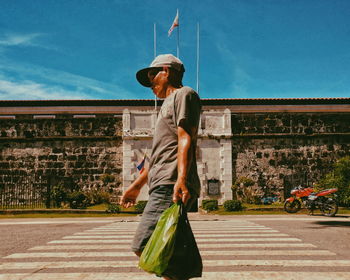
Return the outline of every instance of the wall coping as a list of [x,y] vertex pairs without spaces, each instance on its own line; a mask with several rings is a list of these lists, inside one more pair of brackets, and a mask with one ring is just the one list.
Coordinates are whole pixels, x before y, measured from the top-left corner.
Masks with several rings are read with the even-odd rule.
[[[122,99],[118,100],[0,100],[0,116],[14,117],[12,115],[40,115],[59,114],[64,115],[75,114],[88,115],[86,114],[107,115],[114,114],[121,115],[124,109],[137,110],[154,110],[154,100],[146,99],[125,100]],[[346,113],[350,112],[350,98],[260,98],[256,99],[202,99],[203,110],[215,110],[225,108],[231,109],[231,113],[255,113],[278,112],[298,112],[302,113],[311,112],[323,112]],[[163,101],[158,99],[157,104],[158,110]]]
[[[0,107],[20,107],[33,106],[37,107],[48,106],[69,106],[67,107],[76,106],[126,106],[130,107],[141,106],[150,106],[154,107],[154,100],[150,99],[118,99],[102,100],[86,99],[84,100],[0,100]],[[203,106],[213,106],[218,105],[222,106],[233,105],[309,105],[332,104],[346,104],[350,105],[350,98],[238,98],[216,99],[207,99],[201,99]],[[163,101],[158,99],[156,104],[161,105]]]

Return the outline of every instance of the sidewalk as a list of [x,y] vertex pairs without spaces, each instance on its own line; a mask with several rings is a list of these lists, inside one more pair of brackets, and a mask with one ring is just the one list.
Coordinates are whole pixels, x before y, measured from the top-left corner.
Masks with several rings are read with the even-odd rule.
[[[199,209],[200,211],[188,213],[189,219],[192,221],[219,221],[236,219],[240,219],[240,217],[249,217],[253,218],[257,216],[264,216],[268,218],[278,217],[282,216],[287,219],[292,218],[301,218],[324,217],[319,213],[317,213],[313,216],[308,215],[306,210],[303,210],[295,214],[289,214],[284,212],[282,207],[268,207],[264,208],[248,208],[244,211],[248,213],[219,214],[216,214]],[[117,214],[108,213],[104,210],[78,209],[4,209],[0,211],[0,219],[2,215],[13,215],[34,214],[62,214],[64,219],[64,214],[82,214],[76,217],[90,217],[87,215],[95,215],[94,217],[102,216],[100,217],[105,217],[125,219],[135,221],[139,220],[142,212],[128,211],[123,211]],[[336,217],[325,217],[330,219],[341,218],[350,218],[350,213],[349,211],[343,214],[337,214]],[[339,207],[339,211],[347,210],[349,208]],[[273,211],[281,213],[270,213]],[[256,210],[259,213],[255,213]]]

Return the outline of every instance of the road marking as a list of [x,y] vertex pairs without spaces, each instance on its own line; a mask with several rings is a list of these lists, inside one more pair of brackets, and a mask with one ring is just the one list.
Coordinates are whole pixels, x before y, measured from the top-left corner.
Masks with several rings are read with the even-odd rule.
[[226,244],[228,243],[222,244],[223,243],[213,244],[200,243],[199,242],[198,247],[202,250],[206,248],[210,249],[215,248],[267,248],[282,248],[280,247],[286,248],[284,247],[291,248],[317,248],[315,245],[306,243],[236,243]]
[[350,266],[350,260],[204,260],[203,263],[204,266],[272,266],[287,267],[285,266],[294,267],[331,267],[342,266],[346,267]]
[[[319,250],[314,244],[304,243],[299,239],[270,228],[240,221],[230,222],[206,222],[191,223],[203,260],[203,266],[212,272],[204,272],[202,279],[207,280],[219,279],[224,280],[240,279],[245,280],[305,280],[316,280],[334,279],[341,280],[350,279],[350,272],[294,272],[296,270],[307,270],[307,267],[314,267],[313,271],[323,267],[337,267],[349,271],[350,260],[336,260],[327,258],[326,260],[313,260],[319,256],[324,258],[337,255],[327,250]],[[130,251],[130,245],[137,223],[128,224],[113,223],[99,227],[64,237],[60,240],[49,241],[48,245],[34,247],[23,253],[16,253],[3,258],[7,260],[0,264],[0,280],[102,280],[122,279],[135,280],[157,279],[156,277],[137,270],[138,258]],[[96,272],[92,271],[101,271],[114,268],[114,272],[110,273]],[[260,256],[276,256],[272,261],[267,257],[256,260]],[[282,260],[277,256],[290,256],[288,260]],[[271,271],[272,270],[288,270],[288,266],[293,272]],[[311,256],[306,260],[300,260],[299,256]],[[70,269],[74,273],[65,273],[66,269]],[[16,273],[23,271],[31,271],[31,273]],[[60,261],[49,261],[55,257]],[[1,270],[5,270],[6,274],[1,274]],[[83,269],[90,269],[88,274]],[[119,259],[102,259],[111,257]],[[224,270],[238,270],[234,271],[224,272]],[[54,273],[46,273],[52,269]],[[46,261],[40,262],[41,258]],[[134,271],[124,273],[129,270]]]
[[[198,244],[198,247],[202,250],[216,248],[275,248],[317,248],[315,245],[307,243],[249,243],[227,244],[208,244],[202,243],[204,244]],[[121,245],[123,244],[115,245],[87,245],[81,244],[83,245],[53,245],[39,246],[28,249],[29,250],[41,251],[42,250],[110,250],[127,249],[131,250],[130,247],[132,245]]]
[[[238,227],[226,227],[228,226],[223,227],[215,225],[215,230],[218,231],[222,231],[241,230],[271,230],[271,228],[263,226],[252,226],[246,227],[248,226]],[[89,230],[87,230],[88,232],[91,231],[91,232],[98,231],[116,231],[118,232],[123,231],[130,232],[134,230],[136,230],[137,227],[133,227],[132,229],[131,227],[125,228],[117,227],[115,228],[97,228]],[[203,227],[193,227],[192,225],[192,230],[194,231],[213,230],[213,228]]]
[[123,249],[127,249],[131,250],[131,245],[47,245],[45,246],[39,246],[28,249],[28,250],[33,251],[55,250],[107,250],[109,249],[114,250]]
[[[327,250],[296,250],[298,251],[290,250],[271,250],[273,251],[266,250],[232,251],[226,250],[224,251],[201,251],[201,255],[204,256],[260,256],[264,255],[269,256],[293,255],[294,256],[334,256],[335,254]],[[136,261],[137,259],[135,254],[131,252],[47,252],[43,253],[17,253],[4,257],[5,259],[24,258],[72,258],[95,257],[135,257]]]
[[[271,229],[271,228],[263,226],[234,226],[224,225],[220,226],[220,225],[213,224],[213,228],[215,226],[216,229],[222,229],[226,230],[237,229]],[[210,229],[206,226],[207,227],[196,225],[198,226],[192,226],[192,223],[191,225],[194,230],[206,229]]]
[[[277,233],[280,231],[267,229],[249,230],[242,230],[199,230],[194,230],[192,231],[196,234],[208,233],[206,234],[223,234],[228,233],[226,234],[233,233]],[[93,231],[89,230],[89,231],[74,233],[74,235],[89,235],[94,234],[99,235],[118,234],[131,234],[135,233],[131,231],[110,231],[112,230],[106,231]]]
[[[269,237],[285,237],[290,236],[287,234],[275,233],[269,234],[271,233],[265,233],[247,234],[243,233],[237,234],[238,233],[232,234],[198,234],[194,233],[196,239],[209,238],[216,239],[219,237]],[[94,239],[98,238],[103,239],[132,239],[134,235],[73,235],[71,236],[66,236],[62,238],[65,239]]]
[[[215,279],[226,280],[238,279],[243,280],[301,280],[328,280],[332,279],[341,280],[350,280],[350,272],[302,272],[260,271],[245,271],[243,272],[204,272],[201,279],[206,280],[211,280]],[[151,280],[158,279],[153,275],[151,275],[144,272],[128,272],[126,273],[41,273],[35,274],[27,273],[5,274],[0,274],[0,280],[58,280],[56,279],[65,280],[75,280],[79,279],[88,280],[113,280],[117,279],[140,280]]]
[[[350,267],[350,260],[279,260],[203,260],[203,266],[206,267],[235,266],[246,266],[254,267],[258,266],[295,267]],[[70,261],[64,262],[60,261],[50,262],[8,262],[0,264],[0,269],[4,270],[25,269],[37,269],[72,268],[119,268],[123,267],[124,268],[137,267],[137,261]]]
[[[120,244],[124,243],[129,244],[131,241],[131,239],[90,239],[86,240],[76,239],[68,239],[64,240],[56,240],[48,242],[48,244],[85,244],[89,243],[94,244],[98,244],[102,243],[109,244]],[[250,242],[271,241],[299,242],[303,241],[297,238],[276,238],[272,237],[270,238],[230,238],[217,240],[220,242],[233,242]],[[215,240],[211,239],[196,239],[197,243],[209,242],[213,242]]]
[[[92,223],[96,223],[100,224],[102,223],[106,224],[111,222],[112,221],[104,220],[84,220],[80,219],[66,220],[59,219],[44,221],[17,221],[17,218],[16,221],[12,222],[13,221],[10,222],[0,221],[0,226],[5,225],[32,225],[51,224],[75,224]],[[119,222],[122,223],[124,222]]]
[[327,250],[270,250],[272,251],[265,250],[261,250],[235,251],[231,251],[227,250],[223,251],[202,251],[201,249],[201,255],[204,256],[214,256],[212,255],[219,256],[280,256],[284,255],[297,256],[332,256],[336,255],[336,254]]

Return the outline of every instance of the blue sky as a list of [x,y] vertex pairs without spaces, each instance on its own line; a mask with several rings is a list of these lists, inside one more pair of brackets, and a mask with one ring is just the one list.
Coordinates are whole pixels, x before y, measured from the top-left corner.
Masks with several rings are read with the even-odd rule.
[[350,97],[350,0],[189,0],[185,1],[139,0],[0,0],[0,100],[79,99],[152,99],[154,94],[150,90],[141,86],[136,82],[135,73],[138,69],[148,66],[153,58],[153,24],[157,23],[157,53],[176,53],[176,29],[169,39],[167,32],[179,8],[180,17],[180,56],[186,67],[184,83],[196,88],[196,24],[200,22],[200,97],[205,98],[293,98],[316,97]]

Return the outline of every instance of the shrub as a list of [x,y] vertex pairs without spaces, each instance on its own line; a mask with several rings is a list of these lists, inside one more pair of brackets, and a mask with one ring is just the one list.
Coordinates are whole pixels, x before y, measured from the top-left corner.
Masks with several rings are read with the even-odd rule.
[[232,192],[232,196],[233,200],[239,200],[247,203],[260,204],[261,196],[258,192],[254,187],[254,186],[256,182],[253,180],[247,177],[240,177],[236,179],[234,184],[231,188]]
[[139,200],[135,206],[135,210],[141,212],[143,212],[144,208],[146,207],[147,201],[140,200],[140,202]]
[[211,211],[218,210],[218,201],[216,200],[212,200],[206,199],[208,200],[203,200],[202,203],[202,208],[207,211]]
[[230,212],[233,211],[241,211],[243,209],[242,204],[240,201],[234,200],[228,200],[224,202],[224,206],[223,204],[225,210]]
[[109,203],[111,198],[111,194],[105,191],[99,190],[91,190],[85,193],[87,198],[87,199],[90,205],[93,205],[105,203]]
[[350,207],[350,156],[347,156],[338,160],[334,165],[334,170],[326,175],[319,183],[317,187],[319,190],[329,188],[338,188],[338,200],[340,205]]
[[247,177],[242,177],[244,176],[240,177],[236,179],[234,184],[233,187],[240,187],[241,185],[241,184],[245,187],[249,187],[254,185],[255,183],[255,181]]
[[108,206],[106,212],[109,213],[120,213],[121,209],[120,205],[116,204],[108,204]]
[[102,182],[106,185],[109,183],[114,182],[115,180],[115,176],[110,174],[103,174],[100,178]]
[[79,191],[77,191],[70,193],[68,196],[68,201],[70,208],[75,209],[80,209],[85,208],[89,205],[87,197],[83,192]]

